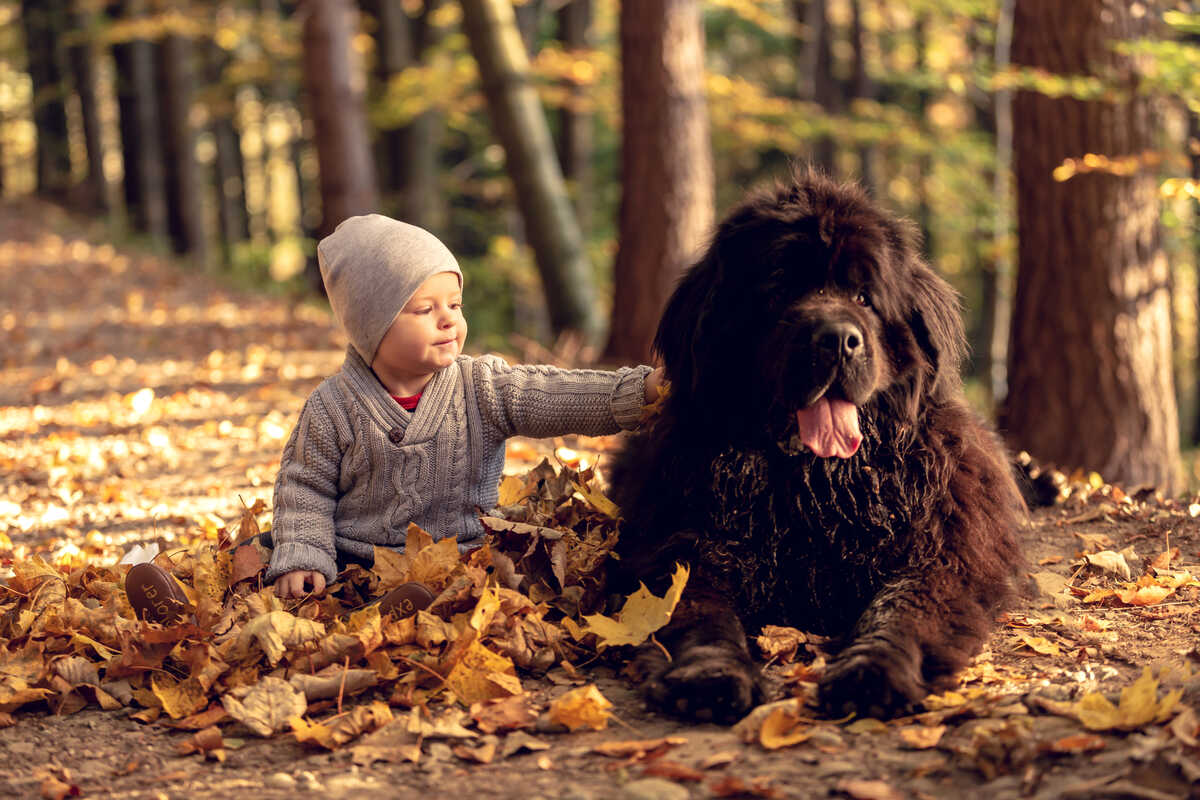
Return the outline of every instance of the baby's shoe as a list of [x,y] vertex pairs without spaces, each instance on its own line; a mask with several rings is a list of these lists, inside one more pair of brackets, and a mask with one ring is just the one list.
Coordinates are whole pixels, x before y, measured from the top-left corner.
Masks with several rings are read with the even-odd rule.
[[125,577],[125,588],[129,601],[139,619],[170,626],[180,621],[187,606],[187,599],[177,581],[164,569],[150,562],[146,562],[132,566]]
[[435,598],[433,592],[421,583],[409,582],[396,587],[382,597],[378,602],[380,613],[385,614],[392,611],[399,617],[405,617],[410,616],[421,610],[428,608]]

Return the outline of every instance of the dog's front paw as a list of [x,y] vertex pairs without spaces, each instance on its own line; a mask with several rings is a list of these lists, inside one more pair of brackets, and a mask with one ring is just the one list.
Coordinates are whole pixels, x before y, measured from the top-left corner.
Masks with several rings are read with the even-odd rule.
[[658,671],[650,676],[641,688],[648,700],[668,712],[696,720],[730,724],[742,718],[749,709],[762,702],[764,695],[762,674],[747,655],[719,645],[701,645],[686,649],[672,662],[663,661]]
[[927,693],[915,675],[915,671],[881,653],[860,650],[844,653],[829,664],[820,681],[818,688],[818,701],[823,711],[831,716],[839,717],[851,714],[880,719],[886,719],[911,713]]

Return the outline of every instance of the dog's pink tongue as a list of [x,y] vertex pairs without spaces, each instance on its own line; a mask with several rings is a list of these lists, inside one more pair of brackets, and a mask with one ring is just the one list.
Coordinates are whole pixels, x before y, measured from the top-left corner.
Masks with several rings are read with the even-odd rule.
[[862,440],[856,406],[846,400],[823,397],[813,405],[796,412],[800,436],[804,444],[820,457],[831,457],[848,458],[856,452]]

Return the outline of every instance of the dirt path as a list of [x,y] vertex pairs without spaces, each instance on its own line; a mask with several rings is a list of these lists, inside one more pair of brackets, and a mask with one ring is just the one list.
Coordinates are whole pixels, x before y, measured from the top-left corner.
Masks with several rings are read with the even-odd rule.
[[[746,725],[748,738],[725,727],[687,725],[646,711],[618,673],[619,661],[598,661],[576,647],[578,671],[559,665],[545,675],[519,671],[521,707],[533,715],[489,733],[478,712],[463,717],[462,739],[403,730],[416,690],[441,699],[415,677],[349,696],[341,718],[331,700],[309,701],[307,719],[330,724],[377,700],[398,720],[331,750],[303,744],[287,731],[262,739],[211,704],[217,749],[197,744],[195,728],[182,730],[133,669],[131,700],[106,692],[117,708],[101,711],[98,691],[64,667],[97,664],[115,674],[120,657],[93,644],[103,631],[149,647],[148,633],[125,620],[110,631],[95,619],[115,620],[122,599],[110,587],[116,560],[135,543],[156,541],[164,550],[212,547],[219,528],[233,529],[245,505],[268,500],[280,449],[305,395],[341,362],[342,340],[322,311],[222,289],[213,279],[184,273],[158,259],[113,249],[81,223],[43,205],[0,207],[0,574],[10,581],[0,600],[0,797],[225,797],[248,790],[263,798],[301,795],[560,798],[809,797],[1200,797],[1198,653],[1200,550],[1200,505],[1125,497],[1119,489],[1079,482],[1069,503],[1040,514],[1029,532],[1030,596],[1012,612],[954,694],[929,700],[927,713],[885,725],[873,721],[809,722],[802,710]],[[614,706],[604,729],[565,733],[548,721],[552,701],[592,683]],[[62,565],[62,604],[77,616],[23,617],[32,608],[45,615],[49,582],[27,572],[39,558]],[[403,634],[386,625],[364,666],[420,661],[417,643],[393,646]],[[803,645],[796,663],[779,654],[769,671],[783,690],[803,693],[814,672]],[[196,663],[196,641],[222,641],[215,621],[205,635],[161,644],[160,664]],[[509,473],[524,474],[555,444],[518,441],[510,448]],[[613,445],[608,440],[566,441],[591,458]],[[442,699],[430,700],[425,726],[455,713]],[[239,685],[232,667],[210,687],[213,695]],[[248,589],[230,589],[226,604],[259,602]],[[295,610],[299,618],[326,619],[315,603]],[[510,620],[540,619],[528,607]]]

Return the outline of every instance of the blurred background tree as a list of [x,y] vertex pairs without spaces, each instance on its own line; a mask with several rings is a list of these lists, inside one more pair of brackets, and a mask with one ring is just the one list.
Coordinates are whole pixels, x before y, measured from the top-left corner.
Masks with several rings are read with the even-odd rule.
[[753,183],[778,178],[796,161],[811,161],[864,183],[884,204],[919,222],[928,256],[962,292],[973,349],[969,391],[982,412],[1001,411],[1013,444],[1061,465],[1172,485],[1176,447],[1200,439],[1196,214],[1200,195],[1200,14],[1191,1],[991,0],[290,0],[0,0],[0,190],[7,199],[39,194],[103,220],[114,237],[131,237],[237,282],[314,298],[314,242],[347,215],[373,209],[426,226],[444,239],[465,265],[473,344],[533,358],[644,360],[662,298],[705,239],[707,227]]

